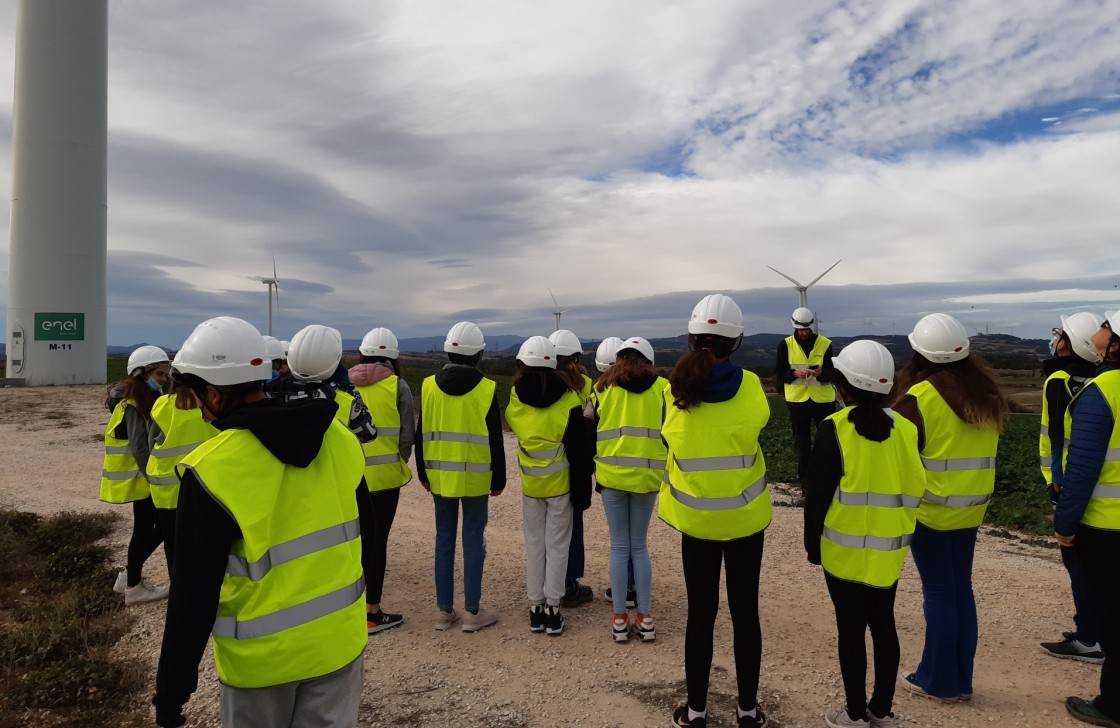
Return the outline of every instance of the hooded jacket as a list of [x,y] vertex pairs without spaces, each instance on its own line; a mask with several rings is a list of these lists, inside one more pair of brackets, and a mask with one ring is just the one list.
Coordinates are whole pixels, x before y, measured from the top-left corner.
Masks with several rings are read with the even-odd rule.
[[[1071,399],[1071,394],[1076,395],[1089,379],[1094,376],[1096,369],[1094,364],[1076,355],[1051,358],[1043,362],[1042,372],[1045,382],[1043,395],[1045,400],[1049,417],[1048,430],[1052,453],[1063,453],[1066,442],[1064,415]],[[1051,464],[1052,482],[1060,485],[1063,480],[1063,459],[1056,456]],[[1058,379],[1049,380],[1050,376],[1059,371],[1066,372],[1071,376],[1068,381],[1069,391],[1064,382]],[[1051,496],[1052,500],[1056,501],[1057,494],[1052,489]]]
[[[403,377],[398,377],[397,382],[396,404],[401,423],[398,446],[401,457],[407,461],[411,455],[415,437],[415,409],[413,396],[409,386]],[[376,363],[363,363],[350,368],[348,373],[351,384],[356,388],[373,385],[394,375],[392,368],[386,364]]]
[[[178,508],[176,540],[177,555],[171,576],[174,587],[169,598],[153,701],[157,722],[161,727],[182,725],[182,707],[197,688],[199,665],[216,617],[221,589],[232,544],[242,535],[234,519],[199,483],[190,469],[182,475]],[[329,399],[308,399],[287,403],[268,398],[236,408],[212,424],[219,430],[248,429],[276,459],[289,466],[303,468],[311,464],[320,451],[325,434],[335,416],[337,405]],[[361,528],[372,521],[372,509],[364,479],[355,490]]]
[[[491,465],[491,493],[499,493],[505,488],[507,480],[503,433],[496,393],[485,418],[488,435]],[[462,396],[473,390],[483,379],[482,373],[473,366],[451,363],[447,363],[435,376],[435,383],[443,393],[454,396]],[[425,485],[429,483],[424,462],[422,437],[417,437],[414,442],[417,477]],[[423,432],[423,411],[418,416],[415,430],[418,434]]]
[[[593,472],[593,449],[589,448],[584,430],[584,420],[582,406],[571,407],[568,416],[568,420],[562,439],[569,463],[569,482],[571,503],[574,509],[582,511],[590,507],[591,501],[591,480]],[[525,405],[542,409],[550,407],[561,399],[569,390],[567,383],[558,376],[548,376],[541,378],[523,378],[513,385],[519,400]],[[545,384],[543,391],[538,384],[543,380]]]

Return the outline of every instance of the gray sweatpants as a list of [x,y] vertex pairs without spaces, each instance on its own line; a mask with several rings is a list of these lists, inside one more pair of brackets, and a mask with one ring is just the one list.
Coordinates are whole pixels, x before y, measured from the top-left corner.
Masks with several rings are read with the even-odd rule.
[[358,723],[358,710],[363,688],[363,654],[349,664],[331,673],[317,678],[264,688],[236,688],[222,684],[220,691],[220,715],[223,728],[355,728]]
[[569,546],[572,533],[572,508],[568,493],[550,498],[533,498],[523,495],[523,523],[527,560],[527,594],[529,602],[534,605],[543,604],[558,606],[565,591],[565,576],[567,568]]

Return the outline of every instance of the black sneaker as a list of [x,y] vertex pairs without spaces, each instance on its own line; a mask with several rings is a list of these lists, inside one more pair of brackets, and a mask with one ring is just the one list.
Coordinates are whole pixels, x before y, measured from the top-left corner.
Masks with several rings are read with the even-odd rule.
[[367,633],[372,634],[399,626],[403,621],[403,616],[398,614],[387,613],[380,609],[377,613],[373,614],[367,613]]
[[[637,605],[637,598],[636,591],[632,590],[627,590],[626,595],[626,600],[625,605],[627,609],[635,609]],[[606,601],[613,601],[612,590],[609,586],[605,592]]]
[[770,725],[768,719],[762,710],[759,704],[755,704],[755,717],[745,716],[739,717],[737,709],[735,714],[738,728],[766,728]]
[[1069,637],[1060,642],[1040,643],[1042,650],[1053,657],[1069,659],[1096,664],[1102,663],[1104,659],[1104,653],[1099,643],[1087,644],[1073,637]]
[[593,590],[588,586],[579,584],[577,580],[574,585],[565,592],[561,599],[561,607],[570,608],[592,601],[593,597]]
[[529,607],[530,621],[530,632],[537,633],[545,631],[546,627],[546,617],[544,605],[533,605]]
[[564,619],[558,606],[548,606],[544,608],[545,631],[548,636],[557,636],[561,635],[564,629]]
[[1068,697],[1065,702],[1068,711],[1072,716],[1081,721],[1095,725],[1110,727],[1120,726],[1120,722],[1105,714],[1096,707],[1094,700],[1075,697]]
[[678,728],[707,728],[707,722],[706,717],[700,717],[689,720],[688,715],[688,709],[687,705],[682,705],[675,709],[673,713],[673,721],[672,725]]

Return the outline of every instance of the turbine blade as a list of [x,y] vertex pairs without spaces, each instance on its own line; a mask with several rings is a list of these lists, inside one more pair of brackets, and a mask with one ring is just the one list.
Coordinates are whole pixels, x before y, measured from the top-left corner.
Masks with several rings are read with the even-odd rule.
[[550,288],[547,288],[552,299],[554,303],[555,308],[558,309],[559,305],[553,293],[552,293]]
[[274,251],[272,255],[273,271],[273,279],[276,279],[277,276],[276,271],[276,263],[275,254]]
[[813,285],[839,264],[842,259],[837,261],[825,271],[819,275],[811,282],[804,287],[808,288]]
[[774,272],[777,273],[791,282],[800,289],[801,285],[798,281],[776,269],[770,266],[765,266]]

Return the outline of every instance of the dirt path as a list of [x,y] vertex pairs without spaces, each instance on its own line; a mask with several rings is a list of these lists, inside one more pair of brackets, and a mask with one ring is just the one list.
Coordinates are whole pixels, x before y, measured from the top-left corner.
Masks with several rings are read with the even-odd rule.
[[[434,632],[433,521],[429,496],[415,483],[405,488],[391,538],[384,606],[406,615],[403,627],[370,637],[362,726],[589,726],[617,728],[668,725],[671,708],[683,701],[684,595],[677,534],[655,518],[650,535],[655,584],[656,642],[615,644],[609,637],[610,604],[601,595],[608,584],[608,533],[598,498],[586,515],[587,582],[597,593],[594,603],[566,611],[567,629],[560,638],[529,633],[527,624],[519,484],[514,480],[505,494],[491,501],[483,603],[504,615],[500,625],[475,634]],[[981,619],[974,699],[970,704],[939,705],[899,690],[894,709],[906,726],[1081,726],[1066,715],[1061,701],[1069,694],[1095,695],[1099,667],[1045,657],[1037,645],[1071,627],[1072,602],[1057,552],[982,534],[977,552],[975,582]],[[825,708],[841,699],[833,614],[820,570],[806,563],[801,543],[801,510],[779,506],[767,535],[761,590],[764,649],[760,701],[777,726],[821,726]],[[100,406],[101,386],[0,389],[0,505],[44,513],[72,510],[129,513],[96,501],[106,411]],[[735,699],[730,627],[724,603],[717,631],[709,712],[712,726],[731,726]],[[919,581],[909,562],[899,587],[897,612],[904,670],[916,666],[924,632]],[[136,607],[134,628],[118,647],[122,654],[155,667],[162,628],[163,602]],[[207,653],[198,692],[187,707],[191,725],[216,726],[217,682]],[[162,558],[152,558],[145,573],[161,584],[167,580]],[[128,523],[124,518],[111,544],[122,561]]]

